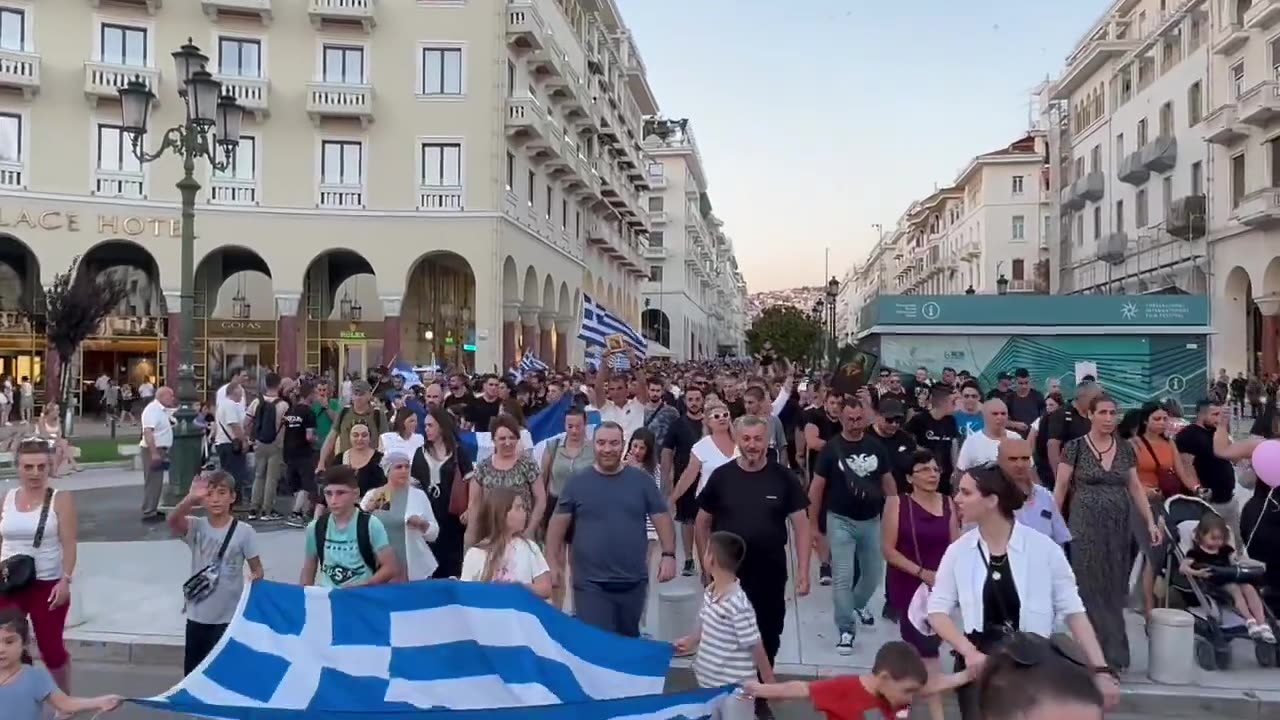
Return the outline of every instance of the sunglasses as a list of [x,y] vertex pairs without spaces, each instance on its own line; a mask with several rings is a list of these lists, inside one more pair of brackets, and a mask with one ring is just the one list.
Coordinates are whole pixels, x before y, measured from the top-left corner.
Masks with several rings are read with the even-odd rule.
[[883,418],[886,423],[893,424],[901,424],[905,419],[901,416],[895,416],[897,415]]
[[730,414],[726,412],[713,412],[708,415],[709,419],[714,420],[722,420],[730,418]]

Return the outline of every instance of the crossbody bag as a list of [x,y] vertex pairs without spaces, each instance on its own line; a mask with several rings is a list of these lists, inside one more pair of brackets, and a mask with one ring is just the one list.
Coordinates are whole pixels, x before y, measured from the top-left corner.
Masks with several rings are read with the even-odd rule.
[[[16,593],[26,588],[35,582],[37,570],[34,556],[24,554],[15,554],[0,563],[0,595],[4,595]],[[54,493],[53,488],[46,488],[37,525],[32,544],[33,549],[39,549],[42,544]]]
[[216,587],[221,570],[223,560],[236,531],[239,521],[233,518],[214,560],[192,576],[183,585],[183,596],[190,603],[200,602],[209,596]]

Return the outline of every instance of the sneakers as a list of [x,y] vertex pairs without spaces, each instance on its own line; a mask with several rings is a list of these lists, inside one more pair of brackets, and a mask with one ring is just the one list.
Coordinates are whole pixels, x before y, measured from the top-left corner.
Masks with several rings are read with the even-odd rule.
[[854,637],[853,633],[847,632],[842,632],[836,645],[836,650],[839,655],[846,656],[851,655],[853,651],[853,645]]
[[695,571],[694,562],[692,559],[687,559],[684,564],[682,571],[682,575],[686,577],[690,577],[694,575]]
[[262,522],[279,522],[285,518],[280,513],[273,511],[266,511],[268,512],[263,512],[258,515],[258,520]]
[[825,586],[830,586],[832,583],[832,571],[830,563],[823,563],[820,565],[819,584]]
[[855,615],[862,624],[866,626],[872,626],[875,622],[874,616],[865,609],[859,609],[854,611]]
[[303,528],[307,525],[308,519],[303,513],[297,512],[291,512],[286,521],[286,525],[290,527],[299,528]]
[[1270,644],[1277,644],[1276,636],[1268,624],[1250,620],[1247,624],[1247,628],[1248,636],[1252,639],[1261,641]]
[[251,509],[246,512],[246,520],[251,521],[255,521],[259,519],[259,512],[255,509]]

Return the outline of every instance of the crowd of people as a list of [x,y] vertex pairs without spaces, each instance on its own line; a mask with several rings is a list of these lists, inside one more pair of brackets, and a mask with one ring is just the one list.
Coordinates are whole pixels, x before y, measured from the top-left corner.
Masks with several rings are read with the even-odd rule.
[[[164,516],[158,506],[172,444],[173,391],[160,387],[141,410],[145,522],[162,521],[192,548],[192,575],[187,584],[187,672],[198,666],[231,622],[245,579],[262,577],[255,528],[282,522],[302,529],[305,558],[299,582],[339,588],[444,578],[517,583],[600,629],[638,638],[658,585],[680,574],[701,579],[705,588],[699,624],[676,648],[695,653],[694,674],[705,687],[746,682],[738,713],[770,718],[768,699],[807,697],[832,718],[879,710],[889,717],[918,697],[941,719],[939,693],[955,689],[965,718],[1033,717],[1043,703],[1073,703],[1097,713],[1118,696],[1118,675],[1131,665],[1124,620],[1132,556],[1162,544],[1156,506],[1171,493],[1201,494],[1219,514],[1229,536],[1264,563],[1280,532],[1280,509],[1259,489],[1241,513],[1235,509],[1236,468],[1258,441],[1231,439],[1220,399],[1208,398],[1181,424],[1179,407],[1152,403],[1123,415],[1102,384],[1084,377],[1066,397],[1055,381],[1040,388],[1025,368],[1000,374],[990,389],[962,371],[918,368],[909,379],[888,368],[850,392],[767,354],[745,364],[644,362],[631,354],[625,373],[602,361],[598,370],[474,376],[432,370],[411,378],[382,369],[365,378],[266,377],[249,400],[247,374],[237,372],[202,412],[209,463],[180,505]],[[61,639],[75,558],[75,511],[70,494],[47,491],[53,461],[49,443],[34,443],[20,450],[21,487],[9,492],[0,515],[0,559],[31,555],[36,561],[31,583],[0,598],[30,619],[44,663],[65,692],[67,657]],[[771,682],[785,622],[788,583],[802,596],[809,592],[812,562],[817,582],[831,587],[837,653],[852,654],[860,628],[877,623],[872,601],[883,591],[883,617],[897,623],[903,640],[880,647],[872,674],[808,684]],[[564,402],[563,433],[535,454],[527,418]],[[1258,409],[1254,435],[1275,438],[1278,424],[1273,393]],[[489,432],[492,451],[479,458],[460,440],[462,430]],[[1145,614],[1154,607],[1154,578],[1143,577]],[[1251,621],[1249,634],[1274,643],[1270,626]],[[942,644],[954,650],[954,674],[943,673]],[[6,630],[0,621],[0,679]],[[796,560],[796,577],[789,578],[789,546]],[[1061,619],[1073,639],[1055,635]],[[25,644],[25,625],[9,623]]]

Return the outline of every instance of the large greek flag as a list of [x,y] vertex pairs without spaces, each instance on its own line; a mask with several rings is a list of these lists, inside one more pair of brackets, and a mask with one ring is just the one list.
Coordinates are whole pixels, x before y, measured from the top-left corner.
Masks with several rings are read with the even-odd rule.
[[[567,392],[558,402],[526,418],[528,436],[523,439],[529,447],[534,460],[540,464],[547,445],[552,441],[565,436],[565,418],[572,404],[572,396]],[[490,456],[493,451],[492,433],[461,431],[459,435],[459,442],[476,462]],[[594,429],[601,421],[598,411],[588,409],[587,414],[588,437],[591,437]]]
[[583,295],[582,320],[578,338],[584,342],[589,350],[593,348],[604,348],[606,337],[617,334],[621,335],[626,343],[632,347],[642,359],[647,353],[647,342],[642,335],[624,321],[611,313],[602,305],[593,300],[590,296]]
[[356,720],[405,720],[412,718],[487,720],[545,719],[550,720],[669,720],[710,718],[733,687],[661,695],[673,649],[662,642],[624,638],[595,629],[560,612],[519,585],[430,580],[409,584],[339,589],[295,586],[261,581],[250,584],[226,633],[204,663],[167,693],[135,703],[183,715],[240,720],[293,720],[347,717]]

